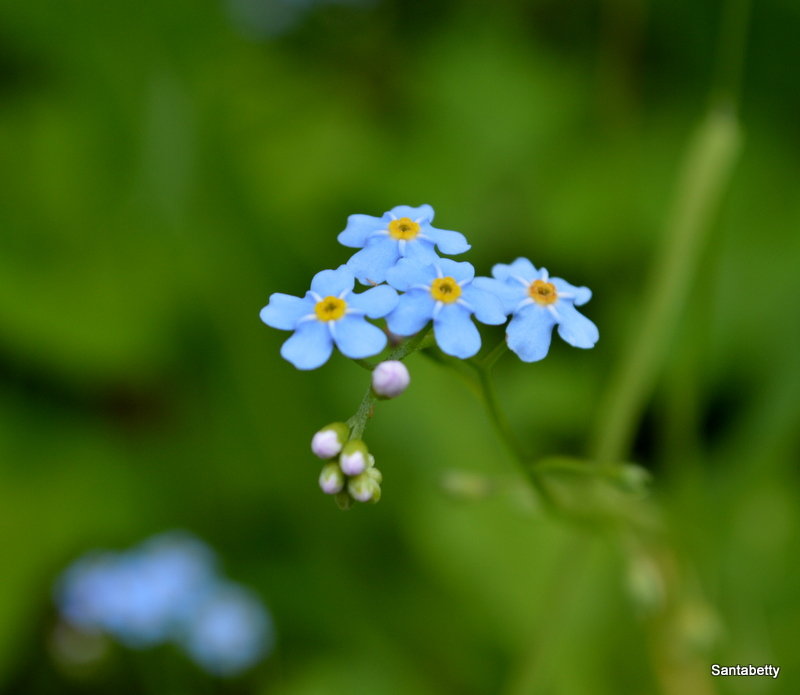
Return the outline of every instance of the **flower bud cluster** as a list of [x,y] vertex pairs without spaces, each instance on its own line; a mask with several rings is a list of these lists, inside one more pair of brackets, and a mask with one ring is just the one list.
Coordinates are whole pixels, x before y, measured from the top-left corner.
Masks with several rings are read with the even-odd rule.
[[346,423],[332,423],[316,433],[312,439],[311,449],[315,455],[326,460],[319,477],[320,488],[326,494],[335,496],[336,504],[343,509],[349,509],[354,501],[375,503],[379,501],[381,494],[382,473],[374,466],[375,459],[361,439],[348,439],[350,431]]

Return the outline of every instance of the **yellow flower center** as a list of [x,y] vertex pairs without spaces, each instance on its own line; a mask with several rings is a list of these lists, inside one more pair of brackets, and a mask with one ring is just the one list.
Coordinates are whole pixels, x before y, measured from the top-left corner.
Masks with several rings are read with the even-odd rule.
[[462,293],[460,285],[451,277],[442,277],[434,280],[431,286],[431,295],[436,300],[445,303],[452,303],[458,300]]
[[410,240],[415,238],[418,234],[420,229],[420,225],[409,218],[404,217],[391,221],[389,224],[389,232],[392,237],[399,240]]
[[347,305],[344,300],[333,296],[328,296],[315,304],[315,312],[318,319],[324,322],[337,320],[343,317],[346,311]]
[[535,280],[530,284],[528,292],[531,298],[537,303],[541,305],[548,305],[554,303],[557,299],[557,292],[555,287],[552,283],[541,280]]

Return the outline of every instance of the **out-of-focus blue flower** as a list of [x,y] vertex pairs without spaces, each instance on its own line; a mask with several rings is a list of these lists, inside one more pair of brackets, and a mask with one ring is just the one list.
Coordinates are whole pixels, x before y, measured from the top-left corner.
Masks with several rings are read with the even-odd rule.
[[273,641],[272,625],[266,609],[252,593],[219,577],[214,554],[205,544],[185,533],[173,532],[155,537],[124,553],[98,552],[80,558],[63,573],[55,588],[55,600],[65,622],[82,633],[110,635],[129,647],[141,648],[172,641],[184,646],[197,663],[216,675],[233,675],[252,665],[267,652]]
[[496,264],[492,270],[493,278],[479,278],[474,282],[476,286],[494,293],[500,298],[507,313],[514,315],[507,328],[507,344],[525,363],[543,359],[548,353],[553,327],[558,325],[558,333],[568,344],[581,348],[592,348],[600,336],[595,324],[576,310],[575,306],[581,306],[590,300],[592,293],[587,287],[576,287],[560,278],[550,278],[546,269],[537,270],[530,261],[524,258],[519,258],[510,264]]
[[431,264],[438,260],[436,248],[443,254],[456,255],[469,250],[470,246],[463,235],[457,232],[437,229],[431,225],[434,215],[434,209],[428,204],[417,207],[398,206],[378,217],[361,214],[350,215],[345,230],[338,235],[339,242],[345,246],[362,249],[353,255],[347,264],[359,281],[365,284],[375,284],[385,281],[388,271],[402,258],[409,258],[423,265]]
[[385,347],[387,340],[383,331],[367,321],[367,317],[374,319],[385,317],[398,303],[397,293],[386,285],[375,287],[361,293],[353,293],[355,278],[350,269],[343,265],[335,270],[324,270],[314,276],[310,289],[303,298],[277,293],[271,295],[268,305],[261,310],[260,317],[264,323],[275,328],[295,332],[281,347],[281,355],[299,369],[308,370],[317,368],[328,360],[335,344],[343,354],[350,358],[359,359],[375,355]]
[[215,561],[213,554],[204,544],[186,534],[170,533],[152,539],[141,546],[126,553],[96,553],[81,559],[66,571],[56,590],[56,597],[63,615],[76,627],[93,632],[107,632],[130,646],[143,647],[164,641],[178,622],[191,612],[195,603],[214,581]]
[[270,617],[259,600],[250,592],[236,585],[225,584],[216,587],[196,609],[187,624],[181,642],[191,657],[201,666],[215,675],[224,676],[235,675],[254,665],[271,649],[273,641],[273,629]]
[[390,330],[398,335],[407,336],[419,332],[432,318],[436,341],[443,352],[464,359],[474,356],[481,347],[481,337],[471,318],[473,314],[481,323],[496,325],[506,322],[506,314],[500,301],[494,294],[472,284],[475,269],[469,262],[458,262],[448,259],[438,259],[435,264],[423,265],[410,259],[403,259],[388,271],[387,278],[391,285],[404,292],[397,306],[387,317],[387,323]]

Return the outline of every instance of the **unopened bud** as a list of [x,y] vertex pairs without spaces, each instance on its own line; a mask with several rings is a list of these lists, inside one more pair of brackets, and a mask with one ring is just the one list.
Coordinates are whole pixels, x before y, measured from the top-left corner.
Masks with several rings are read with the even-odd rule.
[[379,484],[376,484],[375,487],[372,498],[370,500],[371,503],[376,504],[380,501],[382,492],[381,493],[381,488]]
[[349,435],[349,429],[345,423],[337,422],[326,426],[315,434],[312,439],[311,446],[312,452],[321,459],[329,459],[337,456],[340,452]]
[[319,482],[320,487],[325,494],[337,494],[343,490],[345,483],[345,478],[338,464],[334,462],[332,462],[325,465],[320,473]]
[[342,472],[349,476],[355,476],[364,472],[370,465],[370,455],[366,446],[362,440],[351,440],[346,443],[342,449],[339,461]]
[[383,398],[393,398],[398,396],[404,392],[410,383],[410,376],[407,368],[402,362],[395,360],[388,360],[380,363],[375,367],[372,373],[372,388],[375,394]]
[[378,484],[382,483],[383,477],[380,471],[377,468],[371,467],[367,469],[366,474],[370,476]]
[[360,502],[366,502],[371,501],[376,494],[380,495],[380,488],[377,482],[367,473],[363,473],[350,479],[348,483],[348,492],[354,499]]

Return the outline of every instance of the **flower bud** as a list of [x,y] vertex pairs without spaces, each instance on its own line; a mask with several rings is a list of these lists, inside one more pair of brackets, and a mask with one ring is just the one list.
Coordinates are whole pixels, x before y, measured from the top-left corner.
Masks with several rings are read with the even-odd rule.
[[349,428],[345,423],[337,422],[326,426],[315,434],[312,439],[311,446],[312,452],[321,459],[329,459],[337,456],[340,452],[349,435]]
[[377,468],[371,467],[367,469],[366,474],[370,476],[378,484],[382,483],[383,478],[381,472]]
[[370,455],[366,446],[362,440],[351,440],[346,443],[342,449],[339,461],[342,472],[349,476],[355,476],[361,474],[371,465],[370,460]]
[[379,484],[376,484],[374,492],[372,497],[370,501],[372,504],[376,504],[380,501],[381,497],[381,488]]
[[388,360],[380,363],[375,367],[372,373],[372,388],[375,394],[383,398],[393,398],[398,396],[404,392],[410,383],[410,376],[407,368],[402,362],[395,360]]
[[325,465],[320,473],[319,482],[320,487],[325,494],[337,494],[343,490],[345,483],[345,478],[339,466],[336,462],[332,462]]
[[350,479],[348,483],[348,492],[354,499],[360,502],[366,502],[371,501],[376,494],[380,495],[380,488],[378,484],[369,473],[363,473]]

